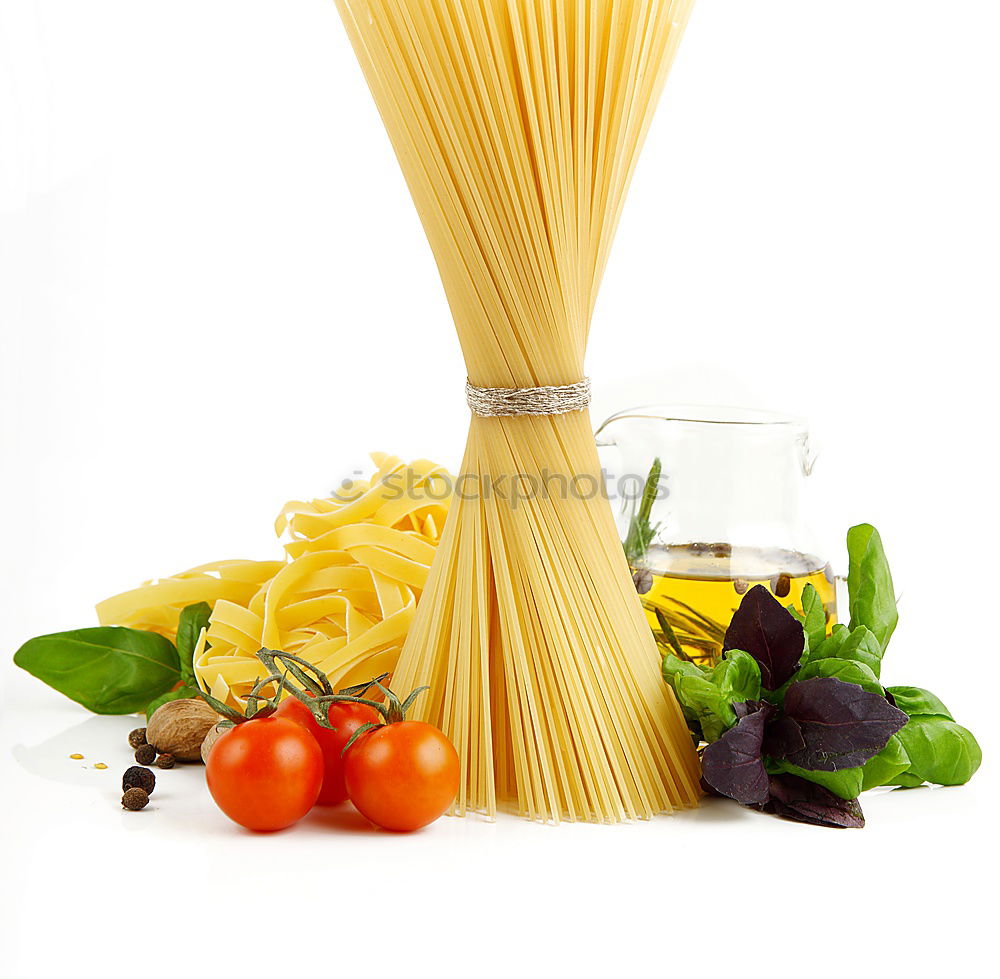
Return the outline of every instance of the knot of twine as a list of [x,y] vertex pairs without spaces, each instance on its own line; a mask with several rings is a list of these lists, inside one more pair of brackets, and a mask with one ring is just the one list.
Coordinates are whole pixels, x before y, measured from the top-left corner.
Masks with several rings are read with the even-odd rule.
[[582,411],[589,405],[591,396],[591,382],[588,377],[578,382],[566,385],[517,388],[499,388],[477,387],[470,382],[466,383],[466,398],[469,406],[474,414],[485,417],[528,415],[543,416]]

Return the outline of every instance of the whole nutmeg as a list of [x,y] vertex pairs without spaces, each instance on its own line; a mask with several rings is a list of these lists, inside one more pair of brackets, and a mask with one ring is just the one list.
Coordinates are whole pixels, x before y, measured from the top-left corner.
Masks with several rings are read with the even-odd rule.
[[218,740],[228,729],[215,725],[209,730],[204,739],[201,746],[201,755],[203,762],[207,763],[209,753],[214,745]]
[[202,744],[208,731],[220,721],[219,715],[202,699],[180,699],[163,703],[153,714],[147,723],[146,740],[159,753],[172,755],[177,761],[200,761]]

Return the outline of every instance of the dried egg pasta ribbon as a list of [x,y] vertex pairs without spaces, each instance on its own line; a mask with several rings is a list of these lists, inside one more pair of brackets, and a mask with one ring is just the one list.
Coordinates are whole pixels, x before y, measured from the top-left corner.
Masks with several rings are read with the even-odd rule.
[[277,534],[288,534],[284,561],[226,561],[203,565],[107,599],[97,607],[101,623],[152,629],[175,639],[180,611],[187,605],[205,600],[214,607],[208,628],[199,638],[194,655],[194,671],[203,688],[234,706],[240,706],[263,670],[256,654],[263,644],[304,656],[329,673],[335,685],[346,686],[393,670],[425,583],[450,504],[452,480],[446,468],[424,459],[408,464],[392,455],[372,454],[376,469],[371,478],[350,482],[333,498],[286,503],[275,524]]
[[262,644],[301,656],[327,672],[335,686],[346,686],[394,669],[435,553],[439,527],[445,523],[450,497],[442,498],[442,485],[450,488],[451,478],[441,466],[422,460],[408,466],[393,456],[372,456],[378,468],[372,479],[353,482],[332,499],[289,503],[278,517],[276,530],[289,533],[288,560],[245,604],[218,601],[195,661],[195,673],[207,691],[236,706],[242,706],[254,682],[265,674],[255,655]]

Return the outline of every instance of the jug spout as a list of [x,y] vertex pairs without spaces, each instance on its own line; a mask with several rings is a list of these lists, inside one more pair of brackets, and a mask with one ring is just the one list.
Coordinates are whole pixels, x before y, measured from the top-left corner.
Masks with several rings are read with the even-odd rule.
[[615,435],[612,431],[616,416],[612,416],[601,423],[595,433],[595,441],[598,449],[610,448],[616,445]]

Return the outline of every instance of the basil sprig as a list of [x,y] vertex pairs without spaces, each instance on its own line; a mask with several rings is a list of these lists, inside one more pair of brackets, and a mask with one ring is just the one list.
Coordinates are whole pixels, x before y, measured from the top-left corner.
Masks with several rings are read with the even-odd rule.
[[827,637],[821,598],[811,585],[804,590],[801,611],[784,607],[761,585],[747,592],[726,633],[722,661],[711,669],[666,655],[662,672],[675,693],[694,737],[709,742],[703,753],[703,777],[710,789],[741,803],[799,821],[838,827],[861,827],[865,821],[856,797],[863,791],[881,785],[913,787],[928,782],[954,786],[968,781],[980,766],[982,752],[972,733],[956,723],[944,704],[930,692],[916,687],[882,687],[881,663],[898,619],[891,574],[877,529],[863,524],[848,531],[850,625],[837,625]]
[[177,634],[177,645],[158,633],[116,626],[88,628],[37,637],[26,642],[14,655],[15,664],[74,701],[97,714],[125,714],[145,711],[150,716],[163,702],[200,696],[193,666],[193,652],[202,630],[207,627],[212,608],[205,602],[182,609]]

